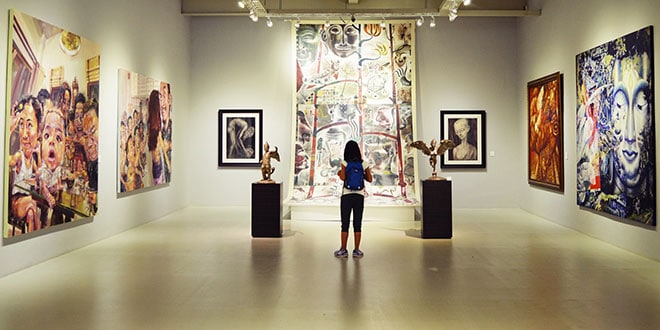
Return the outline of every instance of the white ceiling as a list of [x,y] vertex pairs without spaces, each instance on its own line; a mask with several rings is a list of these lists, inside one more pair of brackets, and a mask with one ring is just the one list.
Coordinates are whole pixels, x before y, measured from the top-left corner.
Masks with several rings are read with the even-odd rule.
[[[281,17],[290,18],[319,16],[325,14],[342,14],[366,17],[377,17],[381,16],[396,17],[403,17],[419,15],[447,16],[447,4],[452,0],[260,0],[266,13],[259,16]],[[525,16],[540,16],[540,8],[527,8],[525,0],[473,0],[469,6],[462,5],[459,9],[459,16],[498,16],[502,17]],[[248,10],[239,8],[236,0],[181,0],[181,13],[188,16],[248,16]]]

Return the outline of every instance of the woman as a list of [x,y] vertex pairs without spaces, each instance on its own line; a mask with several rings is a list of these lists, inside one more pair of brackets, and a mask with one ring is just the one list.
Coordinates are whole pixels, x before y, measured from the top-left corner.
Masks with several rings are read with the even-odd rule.
[[164,183],[164,156],[162,144],[161,127],[162,124],[161,119],[159,96],[160,97],[158,90],[152,90],[149,97],[148,106],[148,147],[152,160],[152,185],[158,185]]
[[[347,246],[349,225],[351,212],[353,213],[354,243],[355,246],[352,254],[354,258],[358,258],[363,257],[363,252],[360,250],[362,217],[364,208],[365,189],[364,184],[354,189],[346,184],[352,175],[362,175],[364,180],[371,183],[373,179],[368,163],[362,159],[362,155],[358,145],[355,141],[351,140],[347,142],[344,151],[344,159],[341,163],[341,168],[337,173],[341,180],[345,182],[343,189],[340,203],[341,217],[341,245],[340,249],[334,252],[335,257],[342,258],[348,258]],[[346,170],[349,168],[363,169],[363,173],[355,173]]]

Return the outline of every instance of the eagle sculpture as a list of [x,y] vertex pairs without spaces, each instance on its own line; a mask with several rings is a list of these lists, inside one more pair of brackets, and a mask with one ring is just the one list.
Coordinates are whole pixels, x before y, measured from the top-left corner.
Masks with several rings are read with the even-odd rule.
[[442,180],[443,178],[437,176],[436,168],[437,160],[437,156],[444,154],[448,150],[453,148],[457,145],[451,140],[447,139],[441,140],[439,144],[436,146],[437,143],[435,139],[432,139],[428,147],[425,142],[420,140],[410,143],[409,146],[413,147],[422,151],[426,155],[430,156],[429,161],[432,168],[432,176],[428,179],[438,180]]

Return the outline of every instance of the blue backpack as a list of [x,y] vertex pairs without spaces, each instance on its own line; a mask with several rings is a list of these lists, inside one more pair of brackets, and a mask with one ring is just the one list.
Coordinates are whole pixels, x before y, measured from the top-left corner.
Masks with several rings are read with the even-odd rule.
[[364,189],[364,169],[361,161],[348,161],[346,167],[345,174],[344,187],[350,190],[354,190],[355,191]]

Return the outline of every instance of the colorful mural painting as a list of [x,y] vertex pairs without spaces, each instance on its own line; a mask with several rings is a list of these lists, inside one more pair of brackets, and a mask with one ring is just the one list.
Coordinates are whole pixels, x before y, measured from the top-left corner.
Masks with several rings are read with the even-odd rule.
[[418,199],[415,181],[415,151],[406,145],[413,140],[413,126],[415,109],[414,36],[414,25],[410,22],[385,24],[302,24],[294,28],[296,50],[295,139],[295,168],[290,202],[314,204],[338,203],[342,183],[337,176],[346,142],[352,140],[358,142],[366,160],[370,163],[374,180],[367,188],[366,204],[416,204]]
[[563,134],[563,78],[561,73],[557,72],[527,83],[528,136],[528,183],[560,191],[564,191]]
[[100,63],[100,45],[78,35],[18,11],[10,11],[10,18],[6,113],[5,148],[5,166],[4,237],[15,236],[92,216],[97,212],[99,99]]
[[591,49],[576,56],[577,102],[577,201],[579,205],[652,226],[656,226],[655,149],[653,59],[653,29],[649,26]]
[[119,120],[118,167],[118,193],[129,192],[144,188],[166,184],[171,181],[172,133],[171,106],[172,98],[171,87],[169,83],[154,79],[146,76],[120,69],[118,80],[118,116]]

